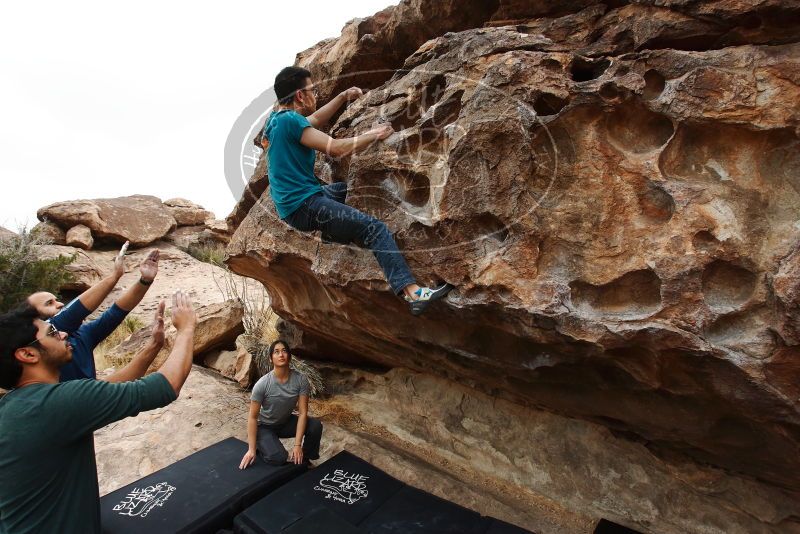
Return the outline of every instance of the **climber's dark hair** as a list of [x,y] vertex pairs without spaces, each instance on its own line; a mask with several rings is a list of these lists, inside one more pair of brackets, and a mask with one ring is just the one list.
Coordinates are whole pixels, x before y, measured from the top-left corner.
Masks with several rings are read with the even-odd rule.
[[293,100],[296,91],[305,87],[306,79],[311,77],[311,73],[306,69],[298,67],[291,66],[283,69],[279,72],[275,79],[274,88],[279,103],[283,105],[291,104]]
[[286,341],[282,339],[278,339],[271,343],[269,347],[269,359],[272,363],[273,352],[275,348],[278,344],[282,344],[286,348],[288,356],[288,361],[291,362],[292,353],[289,345]]
[[25,346],[33,341],[37,337],[38,330],[33,321],[39,318],[38,313],[31,305],[26,307],[19,307],[0,316],[0,387],[7,389],[13,389],[20,379],[22,372],[22,365],[16,358],[14,354],[16,350]]

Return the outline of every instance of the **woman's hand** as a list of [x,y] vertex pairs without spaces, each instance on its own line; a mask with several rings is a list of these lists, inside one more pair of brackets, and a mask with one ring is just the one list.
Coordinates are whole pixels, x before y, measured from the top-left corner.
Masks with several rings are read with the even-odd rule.
[[289,462],[296,464],[301,464],[303,461],[303,453],[301,445],[295,445],[291,452],[289,456]]
[[248,450],[243,457],[240,463],[239,469],[245,469],[249,466],[252,465],[255,460],[256,456],[256,451],[249,449]]

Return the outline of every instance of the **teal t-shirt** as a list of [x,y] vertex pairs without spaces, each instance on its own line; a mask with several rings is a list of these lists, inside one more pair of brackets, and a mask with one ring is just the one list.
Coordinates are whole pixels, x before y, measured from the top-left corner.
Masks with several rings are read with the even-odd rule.
[[155,373],[136,381],[115,384],[97,380],[74,380],[57,384],[33,384],[7,393],[0,401],[0,534],[35,533],[88,534],[101,533],[98,482],[94,450],[93,431],[113,422],[143,411],[165,406],[176,398],[174,391],[165,377],[159,373]]
[[304,200],[313,195],[323,191],[314,174],[315,150],[301,145],[300,140],[304,129],[311,126],[307,118],[292,110],[281,110],[272,113],[264,129],[264,136],[269,140],[268,155],[268,169],[270,193],[280,218],[285,218],[294,212]]

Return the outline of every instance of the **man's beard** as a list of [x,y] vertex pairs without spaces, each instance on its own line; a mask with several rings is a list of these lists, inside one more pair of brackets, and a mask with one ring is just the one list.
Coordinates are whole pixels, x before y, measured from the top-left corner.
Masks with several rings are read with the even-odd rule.
[[[72,360],[72,351],[65,346],[64,351],[51,351],[40,347],[40,354],[43,361],[48,367],[60,368],[62,366]],[[64,341],[65,344],[69,342]]]

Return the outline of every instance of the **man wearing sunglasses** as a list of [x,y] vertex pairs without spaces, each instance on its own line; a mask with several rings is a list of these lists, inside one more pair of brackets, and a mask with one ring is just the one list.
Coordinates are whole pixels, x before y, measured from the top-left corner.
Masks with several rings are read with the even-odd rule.
[[[96,372],[93,352],[97,345],[109,336],[144,297],[158,272],[159,249],[152,250],[141,264],[139,280],[124,291],[116,301],[96,319],[84,323],[85,318],[97,308],[116,286],[125,271],[124,260],[124,251],[127,247],[123,245],[123,251],[116,257],[113,272],[65,306],[50,292],[38,292],[29,296],[19,307],[34,307],[41,319],[49,320],[57,329],[64,331],[69,335],[68,340],[73,349],[73,359],[61,368],[60,375],[61,381],[96,377]],[[163,346],[163,337],[160,345],[155,337],[125,366],[103,379],[112,382],[122,382],[141,378]],[[158,311],[155,322],[159,321]]]
[[446,296],[453,286],[444,284],[436,288],[419,287],[386,224],[346,204],[347,183],[337,183],[321,186],[313,173],[317,150],[334,157],[343,157],[362,151],[374,143],[385,139],[394,133],[391,125],[384,124],[352,138],[334,139],[317,128],[326,123],[342,105],[361,96],[363,91],[355,87],[342,92],[317,111],[316,93],[309,71],[298,67],[286,67],[277,75],[274,87],[278,102],[267,121],[262,135],[268,150],[269,189],[279,217],[291,226],[305,232],[320,230],[324,240],[342,244],[355,243],[372,251],[394,293],[405,298],[413,315],[422,314],[430,303]]
[[93,431],[115,421],[166,405],[176,399],[191,368],[196,315],[188,297],[179,292],[172,299],[171,317],[177,332],[172,352],[158,371],[140,380],[118,383],[93,380],[76,380],[59,383],[59,369],[73,358],[73,349],[65,333],[41,319],[33,308],[18,309],[0,316],[0,387],[11,389],[0,401],[0,533],[101,533],[99,494],[93,439]]

